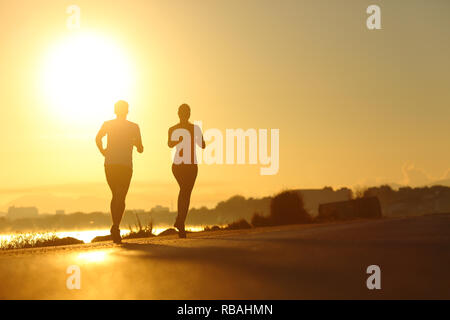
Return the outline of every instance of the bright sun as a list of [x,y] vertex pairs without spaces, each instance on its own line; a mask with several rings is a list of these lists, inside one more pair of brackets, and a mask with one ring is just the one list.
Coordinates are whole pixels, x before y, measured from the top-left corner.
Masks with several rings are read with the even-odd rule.
[[62,117],[71,121],[77,121],[89,119],[97,120],[112,116],[114,102],[120,99],[128,100],[131,96],[133,73],[129,62],[122,50],[106,38],[92,34],[74,34],[65,39],[49,52],[44,69],[44,82],[46,97]]

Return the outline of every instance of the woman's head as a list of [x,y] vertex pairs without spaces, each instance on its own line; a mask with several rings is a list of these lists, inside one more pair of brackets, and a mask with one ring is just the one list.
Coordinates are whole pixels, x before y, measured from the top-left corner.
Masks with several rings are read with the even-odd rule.
[[189,105],[185,104],[183,104],[179,107],[178,111],[178,115],[180,119],[180,121],[185,122],[189,120],[191,111]]

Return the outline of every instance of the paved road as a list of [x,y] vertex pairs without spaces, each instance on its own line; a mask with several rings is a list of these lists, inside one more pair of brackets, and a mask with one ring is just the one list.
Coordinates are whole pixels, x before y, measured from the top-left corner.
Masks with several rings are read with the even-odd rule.
[[[0,299],[239,299],[342,299],[441,298],[450,299],[450,214],[420,217],[301,226],[290,226],[238,231],[207,233],[192,235],[189,239],[159,238],[132,241],[120,246],[109,243],[44,249],[22,250],[0,253]],[[381,290],[368,290],[366,286],[366,268],[370,265],[379,265],[381,269]],[[81,290],[70,290],[66,288],[67,268],[71,265],[79,265],[81,274]]]

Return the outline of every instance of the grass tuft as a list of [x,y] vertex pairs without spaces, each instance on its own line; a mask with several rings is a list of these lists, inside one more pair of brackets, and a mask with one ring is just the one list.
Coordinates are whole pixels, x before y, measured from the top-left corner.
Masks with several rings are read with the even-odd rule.
[[55,246],[59,246],[77,244],[81,244],[85,242],[71,237],[62,238],[58,238],[55,233],[44,232],[42,233],[25,233],[14,235],[10,240],[4,240],[0,241],[0,250],[9,250],[20,249],[33,248]]

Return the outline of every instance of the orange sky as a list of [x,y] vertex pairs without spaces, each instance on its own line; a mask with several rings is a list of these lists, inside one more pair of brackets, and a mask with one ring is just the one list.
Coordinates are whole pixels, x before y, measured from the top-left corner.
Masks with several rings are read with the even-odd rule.
[[[59,208],[70,210],[107,210],[109,193],[104,177],[101,156],[96,149],[94,138],[103,121],[113,117],[113,105],[109,110],[106,101],[122,94],[131,103],[129,119],[140,124],[145,150],[143,155],[135,154],[134,178],[128,201],[128,207],[147,209],[155,204],[175,204],[177,187],[170,169],[170,151],[166,146],[167,129],[177,121],[176,109],[184,101],[192,106],[192,120],[202,120],[204,128],[280,129],[280,170],[276,176],[260,176],[259,166],[217,165],[202,165],[192,200],[193,205],[211,205],[232,195],[262,196],[287,188],[311,188],[401,183],[419,185],[450,177],[450,152],[447,146],[450,93],[449,86],[450,23],[448,16],[450,5],[448,1],[315,1],[286,0],[279,2],[266,0],[230,1],[124,1],[0,0],[0,94],[3,108],[0,123],[2,155],[0,175],[0,210],[5,211],[10,204],[38,205],[42,212]],[[111,74],[103,79],[87,76],[85,84],[101,83],[106,98],[101,101],[70,92],[62,94],[67,78],[63,64],[51,64],[48,57],[58,56],[64,62],[66,58],[58,49],[78,33],[101,40],[92,44],[95,52],[105,56],[104,65],[125,66],[125,72]],[[368,31],[365,23],[367,6],[378,2],[382,9],[382,30]],[[66,26],[66,6],[76,3],[81,9],[81,30],[69,31]],[[47,81],[50,68],[56,69],[51,82]],[[111,55],[104,55],[102,49],[111,49]],[[68,72],[78,72],[76,68],[68,68]]]

